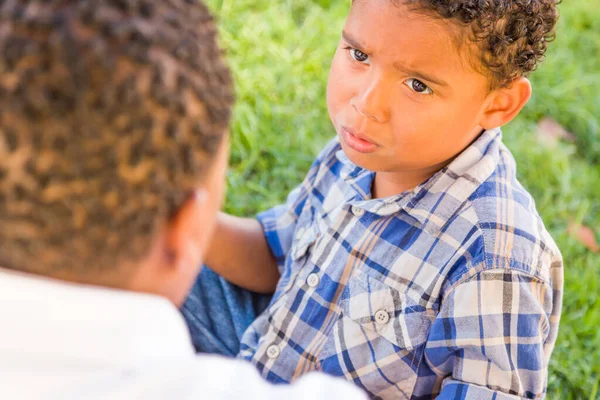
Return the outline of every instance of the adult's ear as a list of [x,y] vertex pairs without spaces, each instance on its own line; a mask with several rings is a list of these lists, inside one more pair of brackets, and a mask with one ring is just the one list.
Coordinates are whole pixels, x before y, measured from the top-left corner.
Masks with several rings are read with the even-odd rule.
[[214,231],[217,215],[222,206],[225,189],[225,178],[227,169],[229,153],[229,139],[227,135],[223,140],[212,164],[203,181],[202,187],[194,192],[184,203],[167,224],[166,235],[166,242],[169,251],[174,259],[174,267],[192,263],[201,264],[210,244],[210,240]]
[[125,288],[129,290],[163,296],[177,306],[181,305],[200,270],[202,257],[211,231],[203,230],[200,222],[206,212],[207,195],[204,190],[198,190],[191,195],[157,233],[147,257],[130,266],[134,273]]
[[129,286],[129,290],[158,294],[169,299],[177,306],[181,305],[199,272],[205,255],[208,250],[214,230],[218,211],[221,207],[224,195],[225,177],[228,155],[228,141],[225,139],[210,169],[204,178],[200,188],[191,193],[179,208],[161,228],[154,242],[147,258],[139,264]]
[[169,259],[165,266],[179,270],[184,269],[191,265],[200,265],[212,230],[204,226],[204,221],[212,221],[214,218],[212,209],[206,206],[208,195],[205,189],[198,189],[191,194],[176,212],[168,222],[165,230],[166,238],[166,249]]
[[504,126],[515,118],[529,100],[532,94],[532,88],[529,80],[524,77],[519,77],[512,82],[509,87],[495,89],[488,94],[487,101],[480,124],[483,128],[488,129]]

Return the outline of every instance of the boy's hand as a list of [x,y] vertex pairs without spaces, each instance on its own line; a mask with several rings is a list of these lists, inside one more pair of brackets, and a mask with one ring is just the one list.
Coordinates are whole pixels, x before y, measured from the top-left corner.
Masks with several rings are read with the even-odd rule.
[[205,259],[206,265],[232,283],[249,290],[259,293],[274,293],[280,275],[276,261],[266,241],[261,224],[254,219],[234,217],[223,213],[219,213],[215,231]]

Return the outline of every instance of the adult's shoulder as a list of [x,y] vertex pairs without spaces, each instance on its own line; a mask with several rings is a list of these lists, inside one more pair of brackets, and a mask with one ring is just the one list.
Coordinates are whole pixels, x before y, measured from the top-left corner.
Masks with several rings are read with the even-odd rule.
[[[188,362],[183,373],[178,367],[170,374],[172,378],[169,383],[171,396],[165,391],[166,397],[171,397],[181,391],[186,398],[237,399],[279,399],[302,400],[307,398],[319,400],[343,400],[366,399],[366,395],[359,389],[352,384],[342,379],[338,379],[317,373],[309,374],[290,385],[275,385],[267,382],[249,362],[238,359],[231,359],[218,356],[204,355],[199,355]],[[180,372],[184,376],[177,376]]]

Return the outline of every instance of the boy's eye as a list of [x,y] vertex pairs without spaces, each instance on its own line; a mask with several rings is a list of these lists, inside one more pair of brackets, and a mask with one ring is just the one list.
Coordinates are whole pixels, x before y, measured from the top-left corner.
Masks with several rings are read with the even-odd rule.
[[433,94],[432,90],[425,84],[422,82],[416,79],[411,78],[407,80],[406,79],[405,83],[410,89],[417,93],[429,94]]
[[365,64],[369,65],[370,63],[369,56],[363,52],[359,50],[354,48],[348,47],[347,50],[348,50],[351,57],[356,61]]

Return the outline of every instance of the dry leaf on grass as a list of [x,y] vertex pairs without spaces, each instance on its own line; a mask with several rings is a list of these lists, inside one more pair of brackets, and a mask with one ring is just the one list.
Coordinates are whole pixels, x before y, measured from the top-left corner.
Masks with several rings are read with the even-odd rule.
[[568,229],[569,234],[572,236],[592,252],[596,253],[600,252],[600,245],[597,243],[594,231],[590,228],[584,225],[578,224],[571,222]]
[[549,117],[546,117],[539,121],[537,126],[538,134],[538,138],[544,143],[550,144],[554,144],[560,140],[564,140],[573,143],[577,140],[576,136],[572,133],[568,131],[554,119]]

